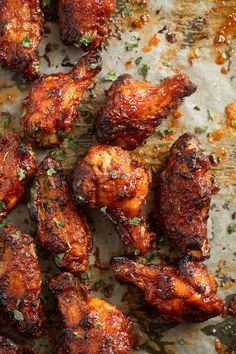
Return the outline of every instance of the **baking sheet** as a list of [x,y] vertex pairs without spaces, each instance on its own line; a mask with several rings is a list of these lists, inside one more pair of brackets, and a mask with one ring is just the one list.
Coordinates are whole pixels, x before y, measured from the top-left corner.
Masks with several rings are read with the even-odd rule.
[[[198,135],[207,154],[213,153],[221,162],[213,168],[218,183],[221,189],[217,195],[213,197],[209,222],[209,236],[212,246],[211,257],[206,263],[210,271],[214,273],[219,286],[219,294],[228,301],[236,292],[235,277],[236,265],[236,233],[227,234],[227,227],[233,221],[232,216],[236,209],[236,172],[235,168],[236,156],[236,130],[226,127],[222,136],[218,141],[209,142],[209,134],[223,128],[226,120],[225,107],[230,102],[236,104],[236,58],[234,53],[236,41],[229,37],[229,43],[218,48],[213,45],[215,35],[230,13],[236,12],[236,0],[226,1],[214,0],[210,1],[150,0],[145,7],[145,1],[118,1],[117,10],[112,23],[113,35],[103,53],[103,69],[96,79],[96,84],[93,90],[97,97],[91,100],[91,91],[84,96],[83,103],[95,114],[84,114],[80,119],[74,132],[59,148],[67,158],[62,163],[69,177],[77,159],[94,143],[93,128],[94,116],[104,100],[104,91],[112,84],[103,80],[107,73],[113,71],[118,75],[127,72],[142,80],[134,61],[137,57],[142,56],[142,64],[149,64],[148,80],[157,85],[163,78],[182,72],[187,73],[198,87],[197,92],[185,101],[180,109],[183,115],[178,118],[171,116],[158,127],[156,134],[149,138],[145,144],[134,151],[132,155],[154,171],[158,168],[168,152],[168,148],[179,135],[186,131],[195,131],[196,127],[207,127],[206,131]],[[119,306],[134,322],[133,340],[134,344],[133,353],[197,353],[236,353],[236,319],[231,316],[219,317],[200,324],[177,325],[162,322],[153,309],[144,309],[142,294],[135,287],[121,285],[114,280],[109,264],[111,256],[123,255],[123,248],[111,225],[103,219],[98,211],[86,210],[94,237],[94,248],[90,258],[90,269],[83,279],[95,294]],[[58,271],[54,265],[51,256],[40,248],[35,230],[34,224],[30,222],[26,206],[28,195],[28,190],[23,200],[9,216],[8,220],[23,230],[34,235],[37,244],[44,281],[44,287],[46,327],[41,338],[34,340],[27,340],[15,334],[4,322],[0,322],[1,333],[9,336],[19,343],[31,344],[42,353],[54,353],[62,334],[62,330],[54,301],[46,286],[47,280]],[[44,34],[40,47],[41,61],[41,73],[66,72],[71,69],[70,64],[75,64],[83,53],[77,48],[63,46],[59,39],[58,24],[49,22],[46,24],[52,33]],[[8,128],[19,130],[19,118],[21,114],[21,100],[27,95],[30,85],[9,71],[0,69],[0,111],[6,111],[15,116]],[[129,52],[125,47],[125,42],[130,41],[134,35],[139,38],[138,47]],[[153,46],[148,53],[142,50],[156,33],[159,40],[158,46]],[[228,55],[224,64],[218,66],[216,62],[220,50]],[[171,43],[166,40],[166,33],[175,35],[177,40]],[[173,128],[173,133],[163,137],[163,133],[167,127]],[[52,51],[45,54],[45,45],[50,42]],[[37,151],[39,162],[47,152]],[[151,208],[153,201],[150,193],[147,210]],[[124,16],[124,9],[128,9],[129,16]],[[142,28],[135,29],[133,22]],[[152,261],[158,261],[158,257]]]

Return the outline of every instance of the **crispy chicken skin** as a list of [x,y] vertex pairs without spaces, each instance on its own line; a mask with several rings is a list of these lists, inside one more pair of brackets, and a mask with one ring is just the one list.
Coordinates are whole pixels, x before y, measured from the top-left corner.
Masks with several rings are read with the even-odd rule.
[[42,246],[49,251],[53,253],[56,264],[62,269],[69,271],[75,274],[86,271],[88,267],[89,252],[92,244],[90,231],[83,214],[77,210],[76,206],[69,193],[67,182],[60,164],[52,157],[45,158],[40,166],[31,190],[31,195],[30,214],[32,219],[36,221],[37,225],[38,233]]
[[185,133],[174,143],[170,150],[170,155],[160,174],[156,192],[156,202],[154,215],[156,215],[157,227],[169,240],[173,246],[184,254],[188,255],[200,261],[210,256],[210,245],[207,236],[207,222],[212,193],[217,191],[210,170],[210,164],[208,158],[202,153],[200,144],[198,138],[193,134],[189,133]]
[[3,67],[11,69],[17,72],[29,80],[39,77],[39,57],[37,51],[38,46],[40,42],[43,22],[43,15],[40,9],[40,0],[0,0],[0,63]]
[[131,330],[131,325],[122,313],[114,306],[98,298],[90,296],[82,285],[76,286],[74,277],[68,273],[62,273],[51,279],[49,286],[56,298],[57,298],[59,309],[65,330],[64,342],[57,354],[76,354],[80,353],[87,354],[126,354],[130,353],[130,345],[129,338]]
[[167,320],[182,322],[200,322],[205,321],[212,317],[218,316],[222,313],[224,306],[224,301],[216,295],[217,287],[213,276],[209,274],[205,265],[196,262],[192,262],[186,259],[181,261],[177,266],[167,265],[169,266],[160,266],[148,265],[136,262],[124,257],[117,257],[113,259],[112,266],[115,275],[118,280],[132,283],[141,289],[145,294],[145,299],[147,303],[154,306],[157,310],[160,316]]
[[143,255],[147,250],[154,235],[149,230],[143,211],[143,207],[148,193],[149,186],[151,182],[151,176],[150,172],[139,166],[137,162],[131,159],[128,153],[119,147],[114,147],[106,145],[96,145],[89,149],[88,153],[82,161],[79,161],[74,172],[73,187],[76,200],[78,204],[87,205],[91,208],[100,208],[104,215],[111,220],[115,227],[117,232],[127,249],[128,253],[135,253],[139,252]]
[[189,96],[196,91],[196,86],[190,80],[188,76],[183,74],[168,78],[162,81],[159,86],[154,86],[148,82],[143,82],[136,80],[129,74],[124,74],[119,77],[112,85],[106,94],[107,98],[105,103],[98,115],[96,122],[96,134],[99,142],[119,146],[123,148],[131,150],[142,144],[144,140],[154,133],[156,128],[166,116],[180,104],[185,96]]
[[35,173],[36,167],[36,159],[34,154],[30,145],[24,144],[19,135],[15,133],[10,133],[5,136],[0,137],[0,220],[2,220],[11,209],[18,203],[22,196],[24,192],[24,186],[26,181],[30,177]]
[[100,57],[98,53],[91,52],[82,57],[78,63],[69,74],[60,73],[42,76],[33,86],[28,96],[24,102],[25,112],[22,118],[21,123],[23,127],[25,135],[33,142],[37,143],[41,147],[52,147],[57,145],[63,140],[63,136],[71,132],[73,128],[74,121],[78,114],[78,106],[84,92],[91,83],[93,79],[100,70]]
[[20,348],[12,341],[11,340],[0,335],[0,354],[20,354],[21,352]]
[[0,238],[3,252],[0,256],[0,313],[10,321],[15,329],[20,333],[27,336],[32,336],[36,337],[40,335],[42,327],[41,312],[41,302],[39,297],[41,290],[41,286],[42,280],[35,245],[32,237],[26,234],[21,233],[21,231],[10,225],[6,225],[1,231]]
[[115,9],[115,0],[58,0],[58,11],[60,28],[61,38],[65,44],[80,44],[84,47],[99,47],[109,34],[108,21]]

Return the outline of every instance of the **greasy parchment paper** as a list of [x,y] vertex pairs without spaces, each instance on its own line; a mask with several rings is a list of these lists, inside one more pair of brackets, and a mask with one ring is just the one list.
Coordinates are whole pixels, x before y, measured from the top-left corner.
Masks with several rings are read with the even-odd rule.
[[[158,127],[158,132],[147,140],[145,144],[131,154],[145,165],[156,170],[166,155],[169,147],[178,136],[186,131],[194,131],[196,127],[207,127],[206,131],[198,135],[207,154],[213,153],[220,159],[220,163],[213,167],[220,191],[212,200],[209,223],[209,236],[212,246],[211,257],[206,263],[210,271],[215,274],[219,287],[219,294],[229,302],[236,289],[234,281],[236,277],[236,233],[227,234],[227,227],[232,221],[232,215],[236,210],[236,130],[226,127],[223,136],[217,141],[209,142],[208,134],[222,128],[226,120],[225,107],[228,103],[236,103],[236,60],[233,50],[236,46],[233,40],[221,48],[227,55],[227,60],[223,65],[229,72],[225,75],[221,73],[222,66],[215,64],[217,54],[212,42],[217,29],[226,19],[230,12],[235,11],[236,4],[235,0],[222,1],[218,0],[205,1],[187,0],[150,0],[147,7],[142,10],[135,0],[132,4],[118,0],[113,26],[113,36],[109,41],[109,45],[103,52],[103,70],[96,79],[94,90],[96,97],[92,99],[89,93],[84,96],[84,103],[94,114],[83,113],[73,134],[59,148],[67,157],[62,163],[69,177],[76,161],[96,141],[93,135],[93,124],[94,116],[104,99],[104,91],[111,84],[103,79],[107,72],[114,71],[117,75],[127,72],[140,79],[137,66],[133,62],[139,56],[143,57],[142,63],[150,65],[148,80],[155,84],[165,77],[181,72],[187,73],[198,86],[197,92],[185,101],[180,109],[184,116],[178,118],[170,117]],[[82,279],[95,294],[115,304],[134,321],[134,353],[194,353],[198,354],[229,353],[236,353],[236,319],[230,315],[213,319],[201,324],[176,325],[162,322],[153,309],[143,307],[143,296],[135,287],[122,285],[115,281],[108,265],[112,256],[124,254],[124,250],[111,225],[102,218],[100,212],[86,210],[94,237],[94,247],[90,261],[90,270]],[[31,344],[42,353],[54,353],[62,335],[62,329],[53,299],[47,288],[47,279],[59,270],[54,266],[50,255],[39,247],[34,224],[30,222],[26,206],[28,195],[28,190],[23,200],[8,217],[9,221],[35,236],[44,281],[43,294],[45,299],[44,308],[46,320],[45,329],[41,338],[34,340],[29,340],[15,334],[4,322],[0,322],[0,332],[25,345]],[[15,116],[7,128],[19,130],[19,118],[21,114],[21,101],[27,94],[30,85],[24,82],[11,72],[0,69],[0,112],[6,111]],[[41,62],[41,73],[48,73],[71,70],[71,67],[60,65],[67,55],[67,62],[74,64],[82,54],[81,49],[64,47],[60,41],[57,23],[48,23],[51,33],[44,34],[39,53],[45,55],[45,45],[49,42],[53,44],[51,52],[47,53],[51,65],[42,57]],[[157,33],[161,42],[149,52],[143,52],[142,48],[146,46],[150,38]],[[138,47],[129,52],[125,48],[125,42],[130,40],[134,35],[140,39]],[[150,19],[143,27],[137,30],[133,29],[132,22],[143,15]],[[122,18],[120,11],[125,6],[135,9],[131,17]],[[166,33],[175,34],[177,41],[170,43],[166,40]],[[168,127],[172,127],[173,133],[163,138],[160,134]],[[48,152],[36,151],[39,161]],[[153,202],[152,193],[149,194],[148,210]],[[152,262],[159,261],[157,256]]]

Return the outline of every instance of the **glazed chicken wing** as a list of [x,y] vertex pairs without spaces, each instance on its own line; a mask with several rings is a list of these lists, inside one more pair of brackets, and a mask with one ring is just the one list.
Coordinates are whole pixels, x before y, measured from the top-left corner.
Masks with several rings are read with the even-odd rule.
[[195,135],[190,133],[185,133],[175,142],[171,148],[169,157],[160,174],[159,181],[156,192],[156,204],[154,213],[156,217],[158,229],[167,237],[173,246],[184,254],[191,256],[198,260],[202,260],[210,256],[210,245],[207,236],[207,222],[212,192],[216,192],[216,187],[213,179],[209,171],[210,165],[208,158],[202,153],[199,141]]
[[104,145],[98,145],[90,148],[85,158],[77,164],[74,174],[73,187],[75,196],[78,204],[87,205],[91,208],[100,208],[104,215],[111,220],[115,227],[117,232],[127,249],[128,253],[139,253],[144,254],[147,250],[154,235],[149,230],[143,211],[143,207],[148,193],[149,186],[151,182],[151,176],[150,172],[139,166],[135,161],[131,159],[128,153],[120,148]]
[[147,303],[154,306],[157,310],[160,316],[167,320],[182,322],[198,322],[205,321],[212,317],[218,316],[222,313],[224,306],[224,301],[216,295],[216,284],[213,276],[209,274],[205,265],[187,260],[183,260],[176,266],[158,266],[148,265],[136,262],[123,257],[118,257],[113,259],[112,267],[116,277],[119,281],[129,282],[140,288],[145,294],[145,299]]
[[162,81],[159,86],[154,86],[148,82],[142,82],[135,80],[131,75],[125,74],[118,78],[107,92],[107,98],[105,103],[98,115],[96,122],[96,132],[98,140],[103,143],[120,146],[122,148],[131,150],[142,144],[144,140],[154,133],[156,128],[167,115],[179,105],[185,96],[189,96],[196,90],[196,86],[191,82],[188,76],[184,74],[168,78]]
[[40,0],[0,0],[0,64],[5,67],[17,72],[27,79],[31,80],[39,76],[39,57],[37,51],[41,38],[43,19],[43,15],[40,9]]
[[15,133],[10,133],[5,136],[0,137],[0,220],[2,220],[11,209],[18,203],[22,196],[24,192],[24,186],[26,181],[30,177],[35,173],[36,167],[36,159],[34,154],[30,145],[24,144],[19,135]]
[[86,88],[91,84],[93,79],[100,70],[100,57],[96,52],[91,52],[81,58],[71,72],[67,74],[61,73],[49,75],[45,75],[34,84],[29,95],[24,102],[25,112],[21,121],[25,134],[31,141],[36,143],[41,147],[50,147],[58,145],[63,139],[64,135],[72,131],[74,121],[78,114],[78,105]]
[[15,329],[20,333],[24,335],[36,337],[40,335],[42,327],[41,312],[41,302],[39,297],[41,290],[41,286],[42,280],[34,242],[31,236],[21,233],[21,231],[11,225],[7,225],[1,231],[0,240],[1,240],[0,269],[0,313],[10,321]]
[[76,354],[80,353],[87,354],[126,354],[130,353],[130,346],[129,339],[131,328],[130,324],[122,313],[114,306],[98,298],[90,296],[81,285],[76,286],[75,280],[71,274],[67,273],[61,273],[51,280],[49,285],[58,302],[59,309],[65,330],[64,342],[62,346],[58,351],[58,354]]
[[85,48],[88,47],[98,47],[105,40],[109,33],[108,21],[115,9],[115,0],[58,0],[58,11],[60,28],[61,38],[65,44],[78,44]]
[[67,183],[60,164],[52,157],[45,158],[40,166],[33,185],[31,192],[32,203],[30,205],[30,214],[32,219],[36,221],[37,225],[38,233],[42,246],[46,249],[53,253],[56,264],[62,269],[75,273],[87,271],[89,252],[91,248],[91,234],[83,214],[77,210],[75,203],[70,196]]
[[13,342],[9,339],[5,338],[0,335],[0,354],[20,354],[21,352],[20,348]]

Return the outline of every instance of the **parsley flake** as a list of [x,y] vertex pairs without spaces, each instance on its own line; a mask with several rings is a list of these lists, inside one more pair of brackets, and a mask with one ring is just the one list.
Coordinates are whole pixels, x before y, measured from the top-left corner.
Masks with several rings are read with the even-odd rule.
[[18,321],[23,321],[24,319],[23,314],[18,310],[14,310],[14,318]]
[[137,226],[140,224],[141,220],[141,218],[137,217],[135,217],[129,220],[129,224]]
[[52,176],[55,174],[56,174],[56,173],[55,169],[51,167],[51,169],[50,167],[47,171],[47,175],[51,177]]
[[195,130],[196,133],[201,134],[207,131],[208,127],[207,125],[204,125],[200,127],[196,127]]
[[31,42],[29,37],[27,36],[26,36],[21,40],[21,44],[23,48],[30,48]]
[[54,220],[57,227],[59,228],[63,228],[65,224],[63,221],[60,221],[56,219]]
[[23,180],[26,176],[26,171],[22,170],[24,169],[19,168],[17,171],[18,177],[19,177],[19,181]]
[[141,66],[138,70],[138,74],[144,78],[144,80],[146,80],[148,75],[148,73],[151,67],[147,64],[143,64],[142,67]]
[[236,232],[236,222],[233,222],[229,224],[227,230],[229,234],[231,234],[235,232]]
[[133,49],[138,47],[138,38],[136,36],[132,36],[131,40],[126,42],[125,43],[125,47],[127,51],[132,51]]
[[117,78],[117,74],[113,71],[111,71],[107,73],[104,78],[105,81],[110,81],[114,82]]
[[92,37],[89,35],[83,35],[80,39],[80,44],[85,45],[83,46],[88,46],[90,45],[92,41]]

